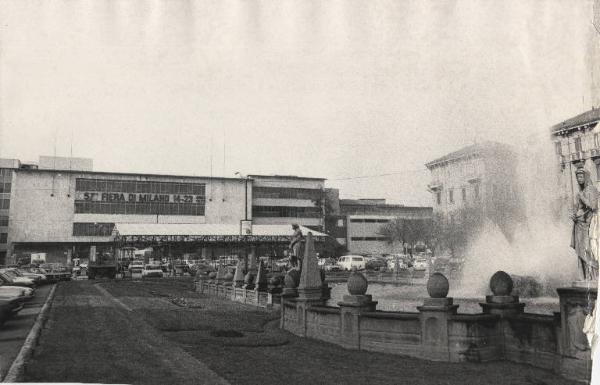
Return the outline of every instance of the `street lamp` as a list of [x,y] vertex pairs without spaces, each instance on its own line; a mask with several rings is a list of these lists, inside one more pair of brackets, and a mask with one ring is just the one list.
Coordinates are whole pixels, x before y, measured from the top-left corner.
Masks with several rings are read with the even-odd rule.
[[246,176],[242,175],[240,172],[235,172],[234,176],[235,175],[237,175],[241,178],[244,178],[245,180],[245,219],[247,222],[248,218],[248,176]]

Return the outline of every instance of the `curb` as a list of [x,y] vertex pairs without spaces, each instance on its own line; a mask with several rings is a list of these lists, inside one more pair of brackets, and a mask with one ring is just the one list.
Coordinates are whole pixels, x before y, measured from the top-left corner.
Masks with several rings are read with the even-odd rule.
[[13,362],[2,382],[7,383],[11,383],[18,382],[23,373],[25,363],[31,355],[39,337],[44,322],[45,322],[47,313],[54,295],[57,285],[55,284],[52,288],[40,312],[37,317],[35,322],[17,356]]

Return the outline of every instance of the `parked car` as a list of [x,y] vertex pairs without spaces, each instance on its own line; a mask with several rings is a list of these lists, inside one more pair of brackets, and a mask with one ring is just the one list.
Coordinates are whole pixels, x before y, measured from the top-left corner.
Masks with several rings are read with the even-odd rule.
[[199,275],[200,276],[207,275],[211,272],[216,271],[211,265],[206,262],[201,261],[190,268],[189,271],[190,275],[193,276]]
[[428,264],[426,259],[418,258],[419,259],[415,259],[413,266],[414,270],[426,270],[428,265]]
[[43,270],[50,274],[52,274],[55,280],[70,280],[72,276],[72,271],[66,266],[59,263],[48,263],[40,265]]
[[5,284],[11,286],[17,286],[33,288],[35,287],[35,283],[31,279],[17,276],[9,271],[5,269],[0,269],[0,280]]
[[145,278],[154,277],[163,277],[163,272],[160,266],[160,265],[147,264],[142,271],[142,278],[147,277]]
[[43,274],[30,272],[24,269],[12,269],[13,272],[20,277],[23,277],[33,279],[36,284],[43,284],[48,282],[47,277]]
[[131,274],[140,274],[143,272],[144,268],[144,262],[141,260],[134,260],[129,264],[128,269]]
[[378,257],[374,257],[374,258],[369,259],[366,264],[366,268],[367,270],[371,270],[378,271],[387,269],[387,261],[383,258]]
[[347,255],[342,257],[338,260],[337,265],[343,270],[351,270],[355,268],[358,270],[364,270],[366,267],[366,257],[359,255]]

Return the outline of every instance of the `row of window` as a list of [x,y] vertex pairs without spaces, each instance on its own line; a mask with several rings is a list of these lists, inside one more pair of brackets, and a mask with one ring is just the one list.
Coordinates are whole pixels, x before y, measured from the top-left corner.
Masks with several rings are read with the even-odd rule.
[[[589,149],[592,145],[592,144],[589,140],[592,138],[586,138],[586,150],[582,144],[582,137],[573,137],[573,143],[575,152],[582,152]],[[563,142],[559,141],[555,143],[555,150],[557,155],[563,155],[563,148],[562,143]],[[594,133],[593,138],[593,144],[593,148],[600,148],[600,138],[598,133]],[[569,153],[571,151],[570,147],[567,143]]]
[[76,191],[114,192],[133,193],[173,194],[205,195],[205,183],[184,183],[166,182],[132,181],[97,179],[86,179],[78,178],[76,181]]
[[9,218],[9,217],[4,215],[0,215],[0,226],[8,226]]
[[7,238],[8,234],[6,233],[0,233],[0,244],[6,244],[7,242]]
[[199,216],[205,215],[205,207],[204,203],[199,204],[193,203],[125,203],[107,202],[77,201],[75,204],[75,213],[111,214],[147,215],[176,215]]
[[11,191],[11,183],[9,182],[4,182],[0,181],[0,193],[10,193]]
[[253,197],[256,198],[288,199],[304,199],[317,200],[322,197],[322,191],[318,189],[289,188],[264,187],[253,187]]
[[[452,204],[455,203],[454,190],[452,188],[448,190],[448,203]],[[479,199],[480,195],[480,188],[479,184],[474,184],[474,193],[475,199]],[[465,187],[461,187],[461,197],[463,202],[467,202],[467,192]],[[441,205],[442,201],[442,191],[437,191],[436,196],[436,201],[438,205]]]
[[387,223],[391,220],[387,219],[350,219],[350,222],[353,223]]
[[285,217],[308,218],[320,218],[322,215],[322,210],[317,207],[300,207],[278,206],[253,206],[252,213],[254,217]]
[[10,199],[0,199],[0,209],[4,209],[6,210],[10,208]]
[[351,237],[351,240],[354,241],[385,241],[388,239],[385,237]]
[[111,236],[115,223],[90,223],[74,222],[73,225],[73,236]]
[[0,168],[0,178],[5,177],[12,177],[12,175],[13,171],[10,169],[6,169]]

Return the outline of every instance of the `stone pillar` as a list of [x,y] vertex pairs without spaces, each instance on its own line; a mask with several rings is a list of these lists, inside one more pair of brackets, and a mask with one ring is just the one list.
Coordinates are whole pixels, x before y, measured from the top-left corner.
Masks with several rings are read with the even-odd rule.
[[239,259],[237,264],[236,269],[233,280],[233,286],[239,288],[243,287],[244,283],[244,273],[243,269],[244,263],[243,259]]
[[252,271],[255,275],[258,269],[257,266],[256,250],[256,246],[251,244],[250,248],[249,259],[248,267],[248,271]]
[[524,310],[525,304],[520,302],[518,296],[512,295],[513,285],[513,281],[509,274],[503,271],[498,271],[490,278],[490,288],[493,294],[493,295],[486,296],[486,303],[480,303],[484,313],[499,315],[504,318],[508,316],[512,316],[522,314]]
[[255,277],[252,271],[248,271],[244,278],[244,288],[248,290],[254,290],[255,286],[254,281]]
[[219,265],[217,272],[216,278],[217,284],[222,284],[224,280],[225,274],[226,274],[225,269],[223,266],[224,265]]
[[450,361],[450,355],[448,325],[449,318],[457,312],[458,305],[453,305],[453,298],[447,297],[449,290],[449,284],[447,279],[442,273],[433,273],[429,279],[427,285],[427,290],[431,298],[425,298],[423,306],[417,307],[420,313],[421,329],[421,341],[423,358],[436,361]]
[[[255,282],[255,289],[257,292],[260,291],[266,291],[268,283],[266,274],[267,274],[264,267],[263,261],[261,260],[258,265],[258,270]],[[257,295],[258,297],[258,292]]]
[[348,289],[349,295],[343,295],[343,301],[339,302],[341,322],[341,345],[347,348],[354,349],[360,349],[360,317],[362,313],[375,311],[377,302],[372,300],[372,296],[366,294],[368,286],[368,282],[365,276],[357,271],[353,271],[349,277],[348,282]]
[[298,300],[318,301],[322,301],[322,282],[316,254],[314,247],[314,241],[312,237],[312,232],[307,233],[304,254],[304,260],[301,272],[299,285],[298,288]]
[[564,376],[586,382],[590,382],[590,369],[592,364],[591,357],[591,351],[586,337],[582,330],[585,318],[592,310],[595,305],[597,297],[597,282],[590,283],[590,287],[575,286],[557,289],[560,300],[560,320],[561,324],[559,337],[560,341],[559,346],[561,357],[560,373]]

